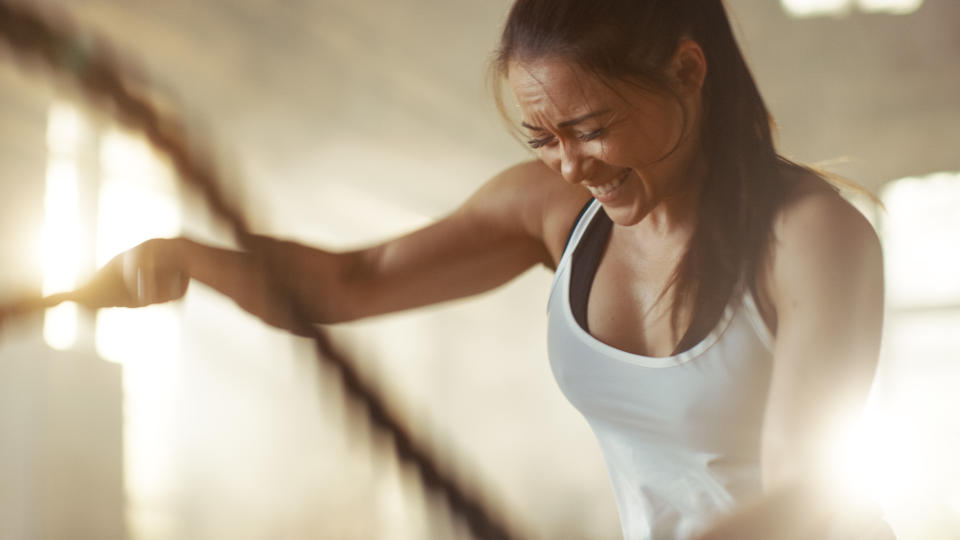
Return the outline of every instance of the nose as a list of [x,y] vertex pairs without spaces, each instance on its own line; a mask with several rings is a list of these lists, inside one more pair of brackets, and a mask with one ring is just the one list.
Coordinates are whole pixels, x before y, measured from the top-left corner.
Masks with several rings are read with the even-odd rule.
[[583,154],[578,145],[574,143],[564,142],[559,145],[560,157],[560,172],[562,177],[567,181],[575,184],[583,181],[586,177],[585,173],[589,172],[588,170],[593,162],[592,158]]

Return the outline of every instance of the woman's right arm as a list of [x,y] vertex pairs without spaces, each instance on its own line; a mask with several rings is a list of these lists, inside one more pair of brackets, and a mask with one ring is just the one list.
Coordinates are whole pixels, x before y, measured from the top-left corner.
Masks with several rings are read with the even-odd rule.
[[[503,284],[537,263],[553,266],[567,223],[590,195],[563,182],[537,161],[510,168],[488,182],[453,213],[429,226],[369,248],[336,253],[286,241],[257,236],[255,253],[268,262],[274,274],[283,280],[282,287],[299,298],[314,323],[334,323],[403,310],[476,294]],[[232,299],[242,308],[275,326],[291,329],[291,322],[274,297],[261,260],[248,253],[215,248],[184,239],[149,241],[112,261],[102,272],[124,275],[131,305],[143,305],[175,299],[183,295],[188,279],[198,280]],[[557,215],[570,214],[569,219],[555,219]]]

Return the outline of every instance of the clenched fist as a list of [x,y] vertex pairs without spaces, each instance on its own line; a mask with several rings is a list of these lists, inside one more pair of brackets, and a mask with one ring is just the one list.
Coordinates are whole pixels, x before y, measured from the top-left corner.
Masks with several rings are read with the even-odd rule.
[[179,239],[151,239],[115,257],[96,273],[89,282],[69,295],[71,299],[91,309],[107,307],[138,307],[175,300],[184,296],[190,280],[181,254],[183,241]]

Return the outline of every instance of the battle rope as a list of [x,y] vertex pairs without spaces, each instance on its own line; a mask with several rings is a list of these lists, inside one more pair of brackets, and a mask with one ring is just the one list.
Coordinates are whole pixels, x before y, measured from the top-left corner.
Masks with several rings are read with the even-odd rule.
[[273,290],[296,322],[295,332],[313,339],[320,361],[325,361],[336,369],[348,394],[363,405],[371,424],[392,435],[396,457],[414,464],[426,488],[442,494],[452,514],[466,522],[472,533],[478,538],[507,539],[515,537],[450,475],[443,472],[428,449],[414,441],[409,430],[375,390],[362,380],[352,362],[332,345],[322,329],[312,324],[298,298],[287,289],[257,237],[251,233],[244,218],[225,196],[221,188],[222,183],[213,162],[189,148],[186,127],[174,114],[160,111],[147,97],[137,92],[129,77],[129,63],[121,64],[102,40],[85,39],[87,34],[78,33],[66,19],[55,24],[23,6],[0,0],[0,41],[6,42],[17,56],[25,60],[37,60],[78,88],[86,100],[130,128],[140,131],[155,148],[167,155],[182,181],[199,191],[215,214],[230,226],[240,246],[258,259]]

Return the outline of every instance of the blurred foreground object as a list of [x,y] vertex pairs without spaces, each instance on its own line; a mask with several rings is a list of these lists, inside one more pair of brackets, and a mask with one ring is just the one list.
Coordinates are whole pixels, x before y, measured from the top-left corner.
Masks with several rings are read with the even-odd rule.
[[[90,104],[108,113],[130,128],[142,133],[152,146],[167,156],[182,181],[202,194],[213,212],[230,227],[239,244],[260,259],[265,274],[275,286],[275,300],[293,315],[297,322],[293,332],[312,338],[319,358],[336,368],[349,395],[358,402],[370,423],[389,434],[392,443],[383,446],[392,450],[395,457],[415,466],[424,485],[441,495],[452,513],[464,521],[474,535],[485,538],[512,538],[498,517],[494,517],[475,495],[477,489],[462,485],[463,481],[442,468],[426,445],[412,437],[409,427],[402,422],[398,414],[376,390],[360,377],[353,363],[333,347],[322,330],[315,327],[306,316],[300,300],[287,292],[268,259],[258,250],[245,219],[234,200],[228,197],[215,163],[190,140],[179,117],[159,107],[150,99],[148,84],[136,71],[113,56],[107,45],[74,30],[69,22],[62,19],[55,22],[52,14],[42,16],[19,4],[0,2],[0,38],[12,47],[18,59],[29,65],[33,62],[53,71],[81,92]],[[100,298],[87,302],[92,305],[130,305],[129,294],[122,288],[94,287],[95,292],[105,290],[119,292],[118,298]],[[112,282],[118,277],[116,271],[97,276]]]

